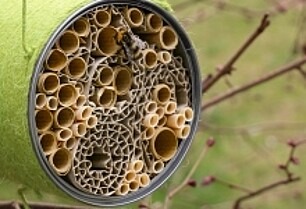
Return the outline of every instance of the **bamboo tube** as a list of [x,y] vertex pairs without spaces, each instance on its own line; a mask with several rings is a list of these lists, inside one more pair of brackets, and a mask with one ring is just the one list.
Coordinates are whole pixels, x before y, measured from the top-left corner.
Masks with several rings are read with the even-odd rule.
[[60,148],[50,155],[49,160],[50,164],[55,171],[59,176],[63,176],[67,175],[71,168],[72,162],[72,157],[70,153],[67,149],[63,148]]
[[150,101],[145,105],[145,109],[146,113],[156,113],[158,106],[157,108],[157,103],[154,101]]
[[35,116],[36,126],[38,130],[38,131],[43,132],[49,130],[52,126],[53,120],[53,116],[51,112],[48,110],[45,109],[41,110],[36,110],[35,112]]
[[172,58],[171,59],[171,54],[167,51],[161,51],[159,52],[158,52],[157,56],[159,61],[164,64],[168,64],[170,63]]
[[169,126],[169,127],[177,129],[182,128],[186,121],[185,120],[185,116],[182,114],[172,114],[174,115],[170,115],[167,119],[167,126]]
[[103,66],[99,68],[98,72],[98,76],[96,77],[95,82],[98,86],[104,86],[109,85],[113,82],[114,78],[114,73],[111,67],[107,66]]
[[97,45],[97,49],[92,52],[94,55],[99,56],[104,56],[109,57],[114,55],[118,51],[119,47],[117,44],[116,38],[117,34],[117,30],[115,28],[111,27],[101,28],[97,33],[97,37],[96,35],[95,41]]
[[161,28],[161,29],[158,33],[150,34],[144,34],[142,37],[146,40],[147,40],[149,44],[154,44],[159,48],[167,50],[171,50],[175,49],[178,43],[178,37],[176,33],[172,28],[168,26],[165,26]]
[[159,119],[158,126],[161,127],[165,126],[167,123],[167,118],[168,117],[164,116],[163,117]]
[[179,108],[179,113],[184,115],[185,116],[185,120],[187,121],[191,121],[193,118],[193,112],[192,108],[191,108],[187,106],[188,107],[185,107]]
[[169,128],[161,128],[156,131],[156,135],[151,139],[150,143],[150,147],[152,152],[155,157],[155,158],[160,159],[163,161],[167,161],[171,159],[176,154],[178,145],[178,140],[176,136],[174,131]]
[[65,73],[70,77],[74,79],[78,79],[82,77],[85,73],[87,68],[87,65],[85,61],[82,57],[74,57],[70,59],[66,67],[65,68]]
[[53,96],[51,96],[47,97],[47,99],[46,108],[52,111],[53,111],[57,110],[58,106],[58,100],[57,98]]
[[84,94],[84,90],[85,88],[83,83],[79,82],[78,81],[75,85],[75,87],[77,90],[79,94]]
[[125,175],[124,177],[124,181],[127,183],[130,183],[136,179],[136,172],[133,170],[128,170]]
[[152,69],[157,66],[157,61],[158,61],[157,57],[157,53],[153,50],[151,49],[147,49],[142,52],[143,55],[144,65],[147,69]]
[[90,29],[90,25],[87,19],[83,17],[80,18],[74,22],[72,28],[75,33],[79,35],[77,36],[83,37],[87,37],[89,35]]
[[79,40],[78,36],[75,32],[70,30],[66,30],[61,36],[56,44],[56,46],[62,50],[67,54],[71,54],[75,52],[79,49]]
[[133,181],[129,183],[129,187],[130,191],[137,191],[138,190],[140,186],[138,181],[136,179],[134,180]]
[[76,117],[77,120],[81,120],[81,121],[89,119],[92,114],[93,110],[93,108],[89,106],[84,106],[80,107],[78,110],[77,109],[75,113]]
[[85,105],[87,100],[85,95],[79,94],[78,95],[76,101],[75,105],[74,103],[72,107],[75,109],[78,109]]
[[139,174],[136,179],[137,179],[137,183],[138,181],[139,186],[143,188],[148,186],[149,185],[151,180],[150,179],[149,175],[145,173],[141,173],[143,174]]
[[124,196],[128,194],[129,192],[129,184],[124,183],[122,184],[121,184],[116,192],[116,195],[120,196]]
[[116,91],[118,95],[123,95],[127,93],[130,90],[132,83],[133,80],[131,70],[127,67],[116,67],[114,71],[114,79],[113,84]]
[[135,171],[136,174],[142,171],[142,170],[144,166],[144,162],[141,160],[136,160],[132,161],[129,165],[128,169],[131,170]]
[[64,84],[60,86],[58,91],[57,93],[57,97],[60,105],[64,106],[62,107],[67,107],[71,106],[76,103],[77,98],[78,94],[77,90],[76,89],[73,85],[69,84]]
[[155,161],[151,164],[150,169],[153,173],[157,174],[161,172],[162,172],[163,168],[164,170],[164,166],[165,166],[163,161],[160,160],[156,160],[158,161]]
[[98,118],[97,117],[92,115],[93,116],[91,116],[86,120],[86,124],[87,128],[91,129],[95,127],[96,127],[96,126],[98,123]]
[[130,27],[133,28],[141,26],[144,20],[144,16],[142,12],[137,8],[133,7],[134,8],[125,8],[123,13],[126,20]]
[[153,91],[153,97],[155,101],[159,104],[163,105],[167,103],[170,100],[171,96],[171,91],[169,87],[170,86],[168,86],[164,84],[160,84],[158,85],[157,85]]
[[69,107],[63,107],[59,109],[54,113],[54,126],[57,128],[63,128],[70,127],[73,123],[75,119],[75,112]]
[[56,151],[57,147],[57,142],[56,135],[52,132],[48,131],[43,133],[42,133],[39,138],[41,147],[42,147],[42,150],[46,156],[47,156]]
[[155,13],[151,13],[146,16],[146,32],[155,33],[159,31],[160,31],[163,26],[163,21],[160,15],[154,14]]
[[67,140],[63,142],[63,147],[69,150],[69,151],[74,149],[77,143],[77,139],[73,137],[72,137]]
[[173,101],[170,101],[166,103],[165,106],[164,110],[166,115],[174,114],[177,108],[177,103]]
[[68,59],[66,55],[60,50],[56,49],[52,50],[51,49],[50,53],[49,53],[45,63],[46,68],[49,70],[57,72],[61,70],[66,66]]
[[177,105],[180,106],[184,106],[188,105],[188,98],[187,94],[188,96],[186,89],[184,88],[177,88],[175,92],[175,94],[177,101]]
[[176,134],[178,137],[178,138],[185,139],[187,138],[190,132],[190,125],[184,125],[182,128],[178,129],[176,129],[174,130]]
[[43,73],[39,78],[38,84],[38,88],[39,92],[43,93],[47,93],[45,94],[50,95],[54,93],[58,90],[60,83],[59,79],[57,75],[53,73]]
[[79,137],[83,137],[86,133],[86,124],[84,123],[76,123],[74,124],[73,124],[71,128],[74,136]]
[[36,104],[35,108],[38,109],[42,109],[46,106],[47,102],[47,98],[45,94],[43,93],[39,93],[37,94],[36,95],[36,101],[35,105]]
[[67,128],[63,128],[56,130],[55,133],[58,140],[58,141],[62,141],[62,142],[66,141],[73,136],[73,133],[71,129]]
[[146,115],[143,121],[143,125],[146,127],[151,127],[155,128],[153,127],[157,126],[159,120],[159,116],[156,114],[150,114]]
[[147,127],[144,132],[143,135],[143,139],[147,140],[151,139],[154,135],[155,133],[155,129],[152,127]]
[[111,107],[116,103],[117,99],[117,94],[115,92],[114,88],[110,87],[103,87],[98,90],[93,97],[93,98],[97,105],[104,107]]
[[98,10],[95,14],[93,19],[95,24],[99,27],[104,28],[108,26],[111,22],[111,15],[109,11],[107,10]]
[[165,108],[163,106],[159,106],[156,111],[156,114],[158,114],[159,118],[160,119],[164,117],[165,112]]

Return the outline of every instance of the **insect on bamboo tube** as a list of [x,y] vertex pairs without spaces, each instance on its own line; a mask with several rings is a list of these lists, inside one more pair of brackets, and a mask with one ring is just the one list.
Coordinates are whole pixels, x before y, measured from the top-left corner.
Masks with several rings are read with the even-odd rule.
[[167,161],[173,158],[177,151],[178,144],[178,140],[176,135],[175,135],[174,131],[168,128],[161,128],[156,131],[156,136],[151,139],[150,144],[151,150],[154,156],[158,159],[160,159],[164,161]]

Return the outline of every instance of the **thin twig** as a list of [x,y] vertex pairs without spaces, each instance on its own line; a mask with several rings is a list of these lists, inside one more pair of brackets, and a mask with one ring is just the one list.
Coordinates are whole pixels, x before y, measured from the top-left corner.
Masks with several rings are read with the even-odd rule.
[[224,66],[219,69],[215,75],[211,76],[211,78],[206,80],[206,81],[203,85],[202,89],[202,93],[204,93],[208,91],[219,79],[226,75],[230,74],[232,71],[236,62],[241,56],[252,44],[265,30],[270,24],[269,15],[265,14],[262,19],[260,24],[256,29],[247,39],[238,50],[229,60]]
[[301,59],[296,60],[289,64],[266,75],[263,76],[258,79],[240,87],[237,87],[233,89],[210,100],[202,105],[202,111],[207,109],[221,102],[238,94],[242,92],[244,92],[256,86],[271,80],[275,78],[293,70],[299,69],[302,65],[306,63],[306,56]]
[[248,188],[244,187],[240,185],[234,184],[230,182],[225,181],[218,178],[215,178],[215,182],[222,184],[232,189],[233,189],[244,192],[248,194],[252,193],[253,191]]
[[182,183],[168,193],[166,197],[164,205],[164,209],[167,209],[168,207],[169,201],[179,192],[188,185],[188,181],[190,180],[192,176],[196,171],[205,156],[206,156],[207,152],[211,146],[211,145],[206,144],[206,145],[202,150],[199,156],[196,161],[193,165],[193,166],[186,177]]
[[290,184],[298,181],[301,180],[301,177],[294,177],[293,173],[290,170],[290,165],[294,163],[294,160],[293,162],[295,152],[298,147],[306,143],[306,140],[303,140],[299,141],[291,141],[287,144],[291,147],[288,158],[285,163],[284,165],[280,165],[279,168],[283,170],[286,174],[286,178],[282,180],[280,180],[265,186],[257,190],[246,195],[242,196],[235,201],[233,207],[233,209],[239,209],[241,208],[241,204],[245,201],[253,198],[271,190],[277,187],[284,185]]

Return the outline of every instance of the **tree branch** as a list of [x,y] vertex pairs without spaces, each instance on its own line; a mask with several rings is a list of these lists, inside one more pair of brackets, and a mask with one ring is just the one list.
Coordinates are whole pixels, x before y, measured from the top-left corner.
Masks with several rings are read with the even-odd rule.
[[217,81],[225,75],[229,74],[233,71],[234,65],[236,62],[241,56],[254,42],[265,30],[270,24],[269,15],[265,14],[262,19],[260,24],[256,29],[242,45],[238,50],[229,60],[223,67],[219,68],[216,74],[214,75],[208,75],[209,79],[204,79],[202,85],[202,93],[204,93],[208,91]]
[[237,87],[223,94],[218,96],[203,104],[202,109],[202,111],[207,109],[223,101],[236,95],[240,93],[248,90],[256,86],[271,80],[275,78],[293,70],[298,69],[304,64],[306,63],[306,56],[301,59],[296,60],[289,64],[262,77],[258,79],[240,87]]

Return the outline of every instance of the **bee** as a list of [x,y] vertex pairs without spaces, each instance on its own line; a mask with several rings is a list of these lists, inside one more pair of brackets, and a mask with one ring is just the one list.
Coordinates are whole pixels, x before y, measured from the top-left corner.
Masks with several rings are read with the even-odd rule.
[[131,37],[127,29],[125,28],[120,28],[117,33],[115,37],[115,39],[118,45],[121,45],[123,49],[126,56],[129,60],[130,62],[132,59],[132,52],[129,47],[129,46],[131,43]]

